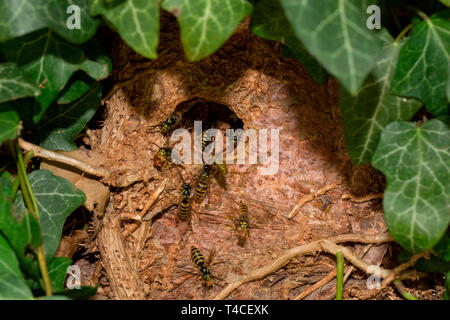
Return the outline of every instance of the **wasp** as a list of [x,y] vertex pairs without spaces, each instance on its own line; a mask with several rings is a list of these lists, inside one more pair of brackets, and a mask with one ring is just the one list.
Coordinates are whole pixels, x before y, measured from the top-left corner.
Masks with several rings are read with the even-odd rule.
[[201,278],[203,282],[206,287],[212,287],[214,283],[214,277],[212,273],[210,271],[203,255],[199,250],[199,249],[192,245],[191,250],[191,258],[193,262],[198,268],[201,274]]
[[161,134],[166,135],[170,134],[174,129],[178,126],[182,119],[182,113],[180,112],[174,112],[165,120],[156,125],[156,126],[161,128],[160,129]]
[[223,163],[216,161],[216,165],[213,168],[212,172],[218,184],[225,190],[227,190],[226,177],[226,175],[228,171],[227,166]]
[[204,165],[194,192],[194,200],[195,202],[200,204],[204,199],[208,188],[210,177],[210,166],[208,165]]
[[170,148],[160,148],[153,158],[153,162],[156,169],[160,171],[161,171],[166,168],[171,168],[173,164],[171,157],[172,149]]
[[202,150],[203,152],[207,146],[213,141],[209,140],[209,136],[205,133],[207,132],[206,130],[204,131],[203,132],[201,136],[201,140]]
[[239,208],[239,217],[236,223],[236,228],[238,232],[238,245],[243,248],[249,235],[249,228],[248,207],[242,202],[241,201]]
[[189,184],[185,183],[182,186],[181,191],[181,195],[182,193],[181,199],[178,205],[178,216],[179,216],[181,220],[185,221],[188,217],[191,211],[191,200],[190,196],[191,192],[191,187]]
[[[240,119],[234,114],[233,113],[230,117],[232,122],[232,127],[235,131],[238,129],[242,129],[243,127],[243,121]],[[237,131],[239,132],[235,132],[235,134],[233,138],[233,142],[235,147],[241,138],[241,131]]]

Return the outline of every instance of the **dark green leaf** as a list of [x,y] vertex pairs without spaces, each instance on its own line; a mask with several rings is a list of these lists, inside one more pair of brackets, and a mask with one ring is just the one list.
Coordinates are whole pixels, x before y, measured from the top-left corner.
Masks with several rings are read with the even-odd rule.
[[38,96],[40,92],[39,88],[35,85],[23,71],[13,63],[6,63],[0,64],[0,103],[28,96]]
[[100,83],[93,81],[87,84],[92,88],[80,98],[69,104],[53,104],[46,112],[37,126],[39,131],[40,139],[40,145],[45,148],[53,150],[58,150],[71,151],[77,148],[73,141],[74,137],[82,130],[95,113],[99,104],[102,92]]
[[375,32],[367,28],[366,23],[368,16],[365,10],[372,1],[348,0],[280,0],[285,12],[297,36],[308,50],[322,65],[329,72],[334,75],[349,92],[356,93],[363,81],[374,65],[382,48],[382,43]]
[[97,82],[90,78],[83,72],[79,71],[74,74],[65,87],[63,91],[61,91],[57,100],[57,104],[68,104],[80,98],[84,95],[95,86]]
[[373,166],[385,174],[387,181],[387,185],[384,195],[383,204],[386,222],[391,233],[399,244],[410,252],[420,252],[432,248],[441,238],[448,226],[450,217],[448,208],[450,189],[450,131],[445,124],[438,120],[433,119],[418,127],[413,123],[398,121],[392,123],[386,127],[381,136],[380,142],[372,159]]
[[108,74],[108,64],[90,60],[86,56],[80,48],[69,43],[61,38],[52,31],[46,29],[22,37],[14,39],[0,45],[0,50],[8,60],[14,61],[18,65],[32,78],[35,84],[42,87],[41,94],[37,99],[33,106],[34,120],[37,122],[48,107],[58,95],[72,75],[76,70],[81,69],[91,76],[98,79],[103,78]]
[[29,255],[28,248],[33,249],[37,248],[42,243],[39,224],[30,213],[27,213],[24,208],[20,209],[13,205],[11,199],[13,195],[11,182],[0,176],[0,231],[4,234],[15,251],[23,267],[27,269],[28,272],[33,273],[32,259],[35,257]]
[[435,116],[444,115],[449,112],[448,104],[448,100],[446,96],[446,88],[450,75],[448,66],[450,62],[450,10],[433,16],[428,20],[422,22],[414,27],[413,31],[408,41],[400,51],[399,58],[399,62],[392,82],[391,89],[393,93],[403,96],[419,98],[424,102],[430,112]]
[[17,134],[19,128],[20,120],[17,112],[12,104],[8,103],[0,104],[0,145],[6,140],[10,140],[15,138]]
[[6,273],[0,273],[0,300],[17,300],[34,299],[31,291],[23,278],[15,276],[14,274]]
[[397,63],[398,53],[404,42],[396,43],[388,33],[385,31],[380,34],[384,42],[384,46],[382,54],[360,90],[354,96],[349,93],[342,86],[340,92],[340,104],[344,128],[346,145],[353,162],[358,165],[362,165],[370,161],[377,145],[381,134],[386,125],[396,120],[410,120],[422,105],[419,101],[400,97],[390,94],[389,89],[390,83]]
[[187,59],[191,61],[197,61],[206,57],[213,53],[222,46],[231,35],[240,22],[252,12],[252,5],[246,0],[198,0],[194,1],[186,0],[163,0],[162,7],[166,10],[171,12],[177,17],[181,31],[181,39]]
[[[79,0],[75,1],[71,0],[4,0],[0,2],[0,42],[24,35],[30,32],[36,31],[47,27],[52,29],[65,39],[75,43],[83,43],[95,34],[99,21],[90,16],[88,10],[88,0]],[[70,18],[74,13],[67,13],[67,9],[72,5],[76,5],[80,10],[80,29],[69,29],[68,26],[73,22]]]
[[440,2],[448,7],[450,7],[450,0],[439,0]]
[[64,290],[64,283],[67,273],[67,268],[71,265],[72,261],[71,259],[63,257],[56,257],[48,264],[48,269],[49,275],[51,280],[52,288],[56,292]]
[[0,274],[4,274],[8,273],[14,275],[18,278],[24,277],[23,276],[20,269],[18,260],[13,250],[7,240],[3,237],[0,232]]
[[[63,178],[56,176],[48,170],[37,170],[32,172],[28,175],[29,181],[35,197],[38,207],[43,238],[44,249],[47,261],[51,261],[54,253],[59,245],[63,226],[66,218],[78,207],[83,204],[86,198],[83,192],[75,188],[70,182]],[[18,193],[15,202],[18,208],[24,210],[25,206],[21,194]]]
[[159,7],[158,0],[128,0],[116,3],[116,2],[107,3],[101,0],[93,0],[90,4],[91,14],[96,15],[101,14],[106,20],[116,28],[125,42],[138,53],[148,58],[153,59],[157,58],[157,47],[159,40]]
[[284,56],[298,59],[303,65],[314,80],[319,84],[323,84],[327,79],[327,73],[320,65],[307,51],[296,37],[294,32],[288,21],[280,4],[279,0],[263,0],[256,2],[250,26],[250,30],[255,34],[263,38],[280,42],[284,45],[282,53]]

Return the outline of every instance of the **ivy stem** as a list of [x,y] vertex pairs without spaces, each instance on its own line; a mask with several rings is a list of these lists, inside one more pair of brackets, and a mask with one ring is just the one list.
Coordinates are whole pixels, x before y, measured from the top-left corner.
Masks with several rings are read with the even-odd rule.
[[404,298],[408,300],[419,300],[418,298],[406,290],[406,287],[405,287],[400,279],[395,279],[393,282],[394,285],[402,296]]
[[340,251],[336,253],[337,268],[336,283],[336,300],[342,300],[343,292],[343,283],[344,263],[344,258],[343,253]]
[[[28,210],[34,217],[39,224],[40,228],[40,220],[39,216],[37,203],[30,185],[27,175],[26,169],[22,152],[18,145],[16,143],[16,150],[10,143],[10,147],[14,154],[17,158],[17,178],[16,178],[19,182],[23,197],[25,203]],[[44,285],[46,296],[52,296],[52,288],[45,257],[45,254],[42,242],[37,249],[37,255],[39,268],[41,273]],[[33,154],[27,154],[26,158],[28,163],[31,158]]]
[[395,43],[397,43],[402,39],[403,39],[405,35],[409,32],[412,27],[412,23],[410,24],[404,28],[396,38],[395,41]]

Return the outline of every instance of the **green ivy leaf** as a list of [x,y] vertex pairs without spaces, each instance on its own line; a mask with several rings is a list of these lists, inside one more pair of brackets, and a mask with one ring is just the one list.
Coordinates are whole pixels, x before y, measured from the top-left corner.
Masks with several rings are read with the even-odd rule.
[[0,50],[8,60],[14,61],[18,65],[33,79],[35,84],[43,87],[41,95],[36,100],[33,106],[34,121],[37,122],[48,107],[64,87],[74,72],[79,69],[83,70],[89,75],[97,79],[104,78],[108,72],[108,64],[90,60],[86,56],[80,48],[69,43],[61,38],[50,30],[46,29],[0,44]]
[[100,14],[111,24],[116,28],[124,41],[134,50],[145,57],[152,59],[157,58],[157,48],[159,40],[159,0],[127,0],[119,3],[113,2],[106,2],[99,0],[93,0],[90,4],[91,15],[96,15]]
[[39,224],[34,217],[23,208],[20,209],[14,206],[12,202],[13,192],[11,182],[4,177],[0,177],[0,230],[6,237],[14,250],[22,265],[29,273],[33,274],[36,266],[33,262],[33,257],[28,255],[28,247],[37,248],[42,242]]
[[71,265],[72,261],[71,259],[64,257],[56,257],[48,264],[48,271],[50,278],[52,286],[53,291],[62,291],[64,288],[64,283],[67,272],[68,267]]
[[[37,170],[32,172],[28,175],[29,181],[38,205],[45,254],[47,261],[51,261],[55,252],[59,245],[63,226],[66,219],[74,210],[85,202],[86,197],[82,191],[75,188],[70,182],[63,178],[56,176],[49,170]],[[25,206],[21,193],[18,193],[15,202],[18,208],[24,210]]]
[[389,124],[382,133],[380,141],[372,160],[373,166],[385,174],[387,181],[387,185],[384,195],[383,204],[385,215],[385,219],[390,231],[398,243],[411,252],[420,252],[432,248],[443,235],[449,223],[450,216],[449,212],[450,178],[450,131],[445,124],[438,120],[433,119],[418,127],[413,123],[398,121]]
[[84,95],[94,86],[98,83],[88,76],[83,72],[79,71],[74,74],[66,85],[64,89],[60,93],[56,103],[61,104],[68,104],[80,98]]
[[6,63],[0,64],[0,103],[5,102],[9,100],[13,100],[24,97],[31,96],[38,96],[40,92],[39,88],[35,85],[23,71],[13,63]]
[[252,12],[252,5],[246,0],[198,0],[194,1],[186,0],[163,0],[162,7],[166,10],[171,12],[177,17],[181,31],[181,39],[187,59],[191,61],[198,61],[208,56],[213,53],[223,45],[231,35],[240,22]]
[[13,250],[7,240],[0,234],[0,274],[6,274],[6,273],[14,275],[19,278],[23,277],[20,268],[18,260]]
[[327,73],[320,65],[307,51],[296,37],[294,32],[285,15],[279,0],[261,0],[256,2],[250,26],[251,32],[265,39],[278,41],[284,45],[282,53],[284,56],[297,59],[301,62],[313,79],[319,84],[323,84],[327,79]]
[[374,65],[382,48],[382,43],[376,33],[366,27],[366,7],[374,1],[346,0],[280,0],[285,12],[297,36],[308,50],[322,65],[329,72],[334,75],[349,92],[356,93],[363,81]]
[[[40,29],[47,28],[52,29],[65,39],[74,43],[82,43],[86,41],[94,35],[100,22],[100,21],[91,17],[88,11],[88,0],[4,0],[0,2],[0,42],[15,38]],[[80,29],[69,29],[67,25],[68,19],[70,23],[73,13],[67,14],[67,8],[72,5],[76,5],[80,10]]]
[[446,96],[446,87],[450,77],[449,68],[444,66],[449,66],[450,60],[450,10],[434,15],[428,20],[422,22],[415,26],[411,35],[408,41],[400,51],[399,58],[399,62],[394,77],[392,81],[391,90],[394,94],[421,99],[425,104],[430,112],[435,116],[444,115],[449,112],[448,104],[448,100]]
[[0,300],[29,300],[34,298],[30,289],[27,285],[24,279],[13,274],[7,273],[0,273]]
[[422,105],[419,101],[404,98],[393,95],[389,92],[390,83],[397,63],[398,53],[404,42],[396,43],[386,30],[381,33],[384,44],[383,51],[376,64],[361,88],[355,97],[342,87],[340,91],[340,105],[344,127],[345,139],[348,151],[353,162],[358,165],[362,165],[368,162],[372,157],[378,144],[380,136],[384,128],[390,123],[396,120],[410,120]]
[[37,126],[39,133],[39,141],[41,146],[48,149],[55,150],[71,151],[77,148],[73,141],[75,137],[85,126],[95,113],[100,102],[102,92],[100,83],[93,81],[87,84],[92,88],[80,98],[69,104],[58,104],[54,103],[46,112]]
[[8,103],[0,104],[0,145],[6,140],[10,140],[15,138],[17,134],[19,128],[20,120],[17,112],[12,104]]
[[439,0],[441,3],[448,7],[450,7],[450,0]]

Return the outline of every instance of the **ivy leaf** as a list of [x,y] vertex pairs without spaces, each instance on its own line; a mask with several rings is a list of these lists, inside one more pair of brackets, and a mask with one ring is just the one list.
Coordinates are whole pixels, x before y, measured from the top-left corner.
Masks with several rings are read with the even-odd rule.
[[[75,188],[70,182],[63,178],[56,176],[49,170],[37,170],[32,172],[28,175],[29,181],[38,205],[45,254],[47,261],[51,261],[55,251],[59,245],[63,226],[66,218],[78,207],[84,203],[86,198],[83,192]],[[21,193],[18,193],[15,202],[18,208],[24,209],[25,207]]]
[[46,112],[37,126],[39,133],[38,141],[42,147],[53,150],[73,151],[77,148],[73,141],[75,137],[85,126],[95,113],[100,101],[102,92],[100,82],[90,81],[86,84],[91,87],[90,90],[77,100],[68,104],[58,104],[54,103]]
[[431,18],[416,25],[408,41],[401,50],[399,56],[399,62],[394,77],[392,81],[391,90],[394,94],[421,99],[425,104],[430,112],[435,116],[444,115],[449,112],[448,104],[448,100],[446,96],[446,87],[450,77],[449,68],[444,66],[449,66],[450,60],[450,9],[432,16]]
[[350,0],[280,0],[285,12],[297,36],[308,50],[322,65],[329,72],[334,75],[349,92],[356,93],[363,81],[374,65],[382,48],[382,43],[376,33],[366,27],[367,16],[365,10],[370,1]]
[[20,268],[18,260],[13,250],[7,240],[0,234],[0,274],[4,274],[6,273],[14,275],[19,278],[23,277]]
[[0,273],[0,300],[29,300],[34,298],[30,289],[27,285],[24,279],[13,274],[7,273]]
[[36,266],[32,263],[33,257],[28,256],[28,247],[37,248],[42,242],[39,224],[34,217],[23,208],[21,210],[13,205],[12,200],[13,194],[11,182],[4,177],[0,177],[0,230],[8,240],[14,250],[22,265],[29,273],[33,274]]
[[0,104],[0,145],[6,140],[10,140],[15,138],[19,129],[20,121],[18,114],[13,105],[9,103]]
[[164,0],[162,4],[163,9],[171,12],[177,17],[181,31],[181,39],[187,59],[191,61],[198,61],[208,56],[213,53],[222,46],[231,35],[240,22],[252,12],[252,4],[246,0],[198,0],[194,1],[186,0]]
[[48,271],[50,278],[53,290],[57,292],[58,291],[62,291],[64,288],[64,283],[67,272],[68,267],[71,265],[72,261],[71,259],[64,257],[56,257],[48,264]]
[[38,96],[40,92],[39,88],[35,85],[23,71],[13,63],[6,63],[0,64],[0,103],[24,97],[31,96]]
[[450,263],[450,231],[448,230],[446,234],[443,237],[433,249],[433,250],[438,257],[442,260]]
[[97,82],[88,77],[84,72],[79,71],[74,74],[66,85],[64,89],[60,93],[56,103],[60,104],[68,104],[80,98],[88,92]]
[[284,56],[297,59],[301,62],[313,79],[319,84],[323,84],[327,79],[327,73],[320,65],[307,51],[296,37],[294,32],[285,15],[279,0],[261,0],[256,2],[250,26],[250,31],[262,38],[270,40],[278,41],[284,45],[282,53]]
[[433,247],[443,235],[448,226],[450,217],[449,213],[450,177],[450,131],[445,124],[438,120],[433,119],[418,127],[413,123],[398,121],[389,124],[382,133],[380,141],[372,160],[373,166],[383,172],[387,180],[387,185],[384,195],[383,204],[386,222],[392,235],[401,246],[413,253],[424,251]]
[[134,50],[145,57],[152,59],[157,58],[157,48],[159,40],[159,0],[127,0],[119,3],[113,2],[105,2],[101,0],[93,0],[90,4],[91,15],[96,15],[100,14],[112,25],[116,28],[124,41]]
[[95,78],[103,78],[107,73],[108,68],[107,64],[95,61],[89,60],[80,48],[67,42],[51,31],[46,29],[0,44],[0,50],[8,60],[14,61],[18,65],[32,78],[35,84],[43,87],[41,95],[36,100],[33,105],[33,109],[34,121],[37,122],[48,107],[64,87],[74,72],[79,69],[84,71]]
[[[100,21],[91,17],[88,11],[88,0],[4,0],[0,2],[0,42],[15,38],[40,29],[49,28],[53,30],[65,39],[74,43],[83,43],[94,35],[100,22]],[[71,13],[67,13],[67,9],[72,5],[76,5],[79,9],[80,25],[80,29],[68,29],[68,23],[72,22],[72,16],[77,12],[77,8]]]
[[450,7],[450,0],[439,0],[441,3],[448,7]]
[[340,104],[342,115],[346,144],[351,158],[354,163],[358,165],[362,165],[369,161],[372,157],[379,140],[381,134],[386,125],[396,120],[410,120],[422,105],[419,101],[404,98],[393,95],[389,92],[390,83],[397,63],[398,53],[404,42],[396,43],[386,30],[381,33],[384,44],[382,53],[369,76],[365,81],[361,89],[357,92],[356,96],[351,95],[345,88],[341,87],[340,94]]

